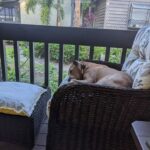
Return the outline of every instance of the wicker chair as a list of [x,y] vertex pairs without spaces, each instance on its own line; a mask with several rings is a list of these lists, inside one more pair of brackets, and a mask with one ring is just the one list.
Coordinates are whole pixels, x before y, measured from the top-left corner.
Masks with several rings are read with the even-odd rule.
[[[141,120],[150,121],[150,90],[121,89],[117,89],[108,87],[103,87],[98,85],[88,84],[69,84],[61,87],[56,91],[51,101],[50,116],[48,127],[47,144],[47,150],[132,150],[136,149],[136,148],[130,133],[131,123],[136,120]],[[117,65],[105,62],[103,62],[104,64],[112,67],[117,69],[121,69],[123,67],[121,65]]]

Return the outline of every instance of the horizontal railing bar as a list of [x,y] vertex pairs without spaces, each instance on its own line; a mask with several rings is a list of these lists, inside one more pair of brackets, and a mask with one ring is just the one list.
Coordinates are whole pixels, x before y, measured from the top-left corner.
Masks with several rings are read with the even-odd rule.
[[45,55],[45,85],[43,86],[48,87],[49,85],[49,49],[48,44],[46,41],[44,44],[45,49],[45,53],[44,51]]
[[66,27],[59,27],[47,26],[33,25],[13,24],[0,23],[0,39],[3,40],[13,40],[20,41],[41,42],[56,43],[65,44],[86,45],[100,46],[104,46],[104,47],[108,46],[121,48],[124,47],[131,48],[133,41],[137,31],[120,30],[100,29],[94,29]]
[[15,40],[13,44],[14,48],[14,55],[15,69],[15,73],[16,81],[20,81],[20,69],[19,64],[20,66],[19,59],[19,52],[17,40],[16,42]]
[[63,44],[60,44],[59,49],[59,74],[58,81],[58,85],[60,85],[61,81],[62,83],[63,71]]
[[29,42],[29,50],[30,64],[30,83],[34,84],[35,80],[34,75],[34,52],[33,43],[31,42]]
[[2,80],[5,81],[7,80],[7,73],[6,60],[6,54],[4,46],[4,44],[3,40],[0,40],[0,51],[1,61],[2,75]]

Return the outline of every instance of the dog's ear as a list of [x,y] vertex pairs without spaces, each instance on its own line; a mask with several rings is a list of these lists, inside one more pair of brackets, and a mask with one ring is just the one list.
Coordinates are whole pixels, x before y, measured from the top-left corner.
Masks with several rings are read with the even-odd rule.
[[75,66],[78,66],[79,62],[80,61],[74,60],[73,63]]
[[81,69],[83,69],[83,71],[86,67],[86,65],[85,64],[81,64]]

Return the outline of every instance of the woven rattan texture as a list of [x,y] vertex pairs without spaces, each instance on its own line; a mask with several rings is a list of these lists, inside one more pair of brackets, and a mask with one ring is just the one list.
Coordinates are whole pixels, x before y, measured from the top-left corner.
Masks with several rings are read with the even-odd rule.
[[47,144],[47,150],[134,150],[136,149],[130,134],[131,123],[136,120],[150,120],[150,90],[144,90],[122,89],[118,89],[107,87],[102,87],[97,85],[87,84],[77,84],[79,85],[70,84],[62,87],[56,92],[52,100],[51,107],[50,117],[48,129]]

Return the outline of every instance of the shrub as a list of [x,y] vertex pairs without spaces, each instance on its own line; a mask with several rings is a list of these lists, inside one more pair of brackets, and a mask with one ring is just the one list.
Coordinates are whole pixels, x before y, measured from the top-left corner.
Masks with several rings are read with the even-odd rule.
[[35,56],[38,57],[43,58],[44,56],[44,44],[42,43],[37,42],[39,43],[34,43]]
[[6,52],[7,66],[8,76],[8,80],[13,81],[15,80],[15,73],[14,64],[13,66],[14,62],[14,52],[13,48],[9,47],[6,47]]
[[95,47],[94,50],[94,54],[93,59],[96,60],[104,60],[105,52],[105,47]]
[[119,48],[111,48],[109,61],[113,63],[120,63],[122,50]]

